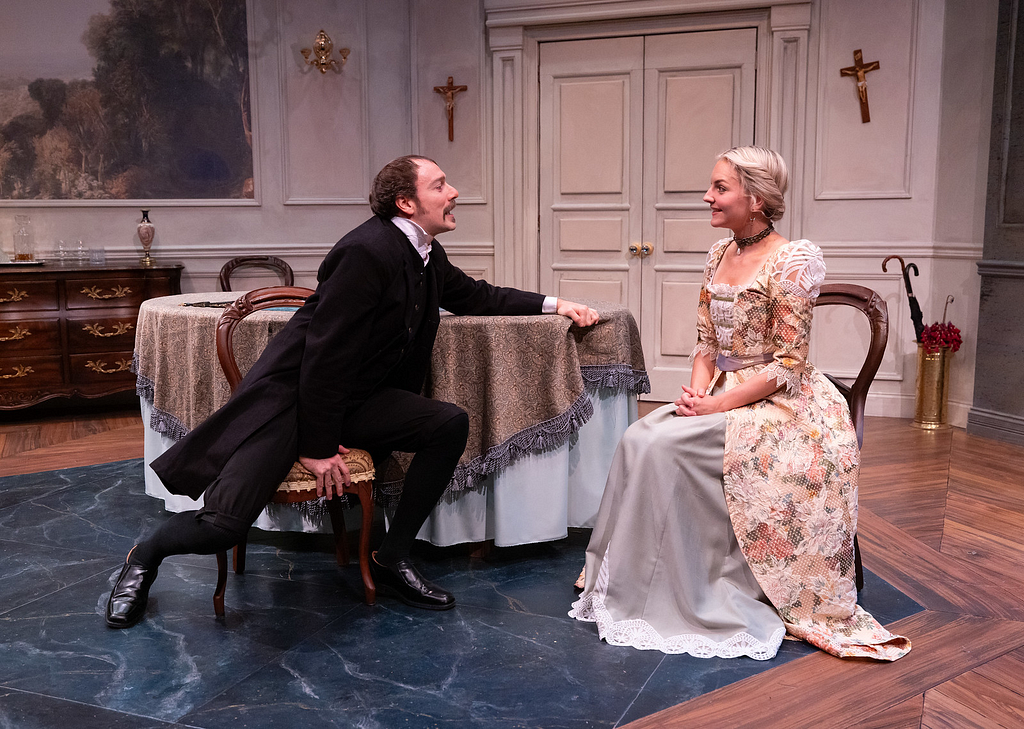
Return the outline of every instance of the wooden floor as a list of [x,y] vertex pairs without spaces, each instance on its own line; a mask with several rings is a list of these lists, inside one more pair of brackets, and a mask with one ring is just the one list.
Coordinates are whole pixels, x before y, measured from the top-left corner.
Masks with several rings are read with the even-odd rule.
[[[867,418],[860,492],[860,538],[865,566],[925,607],[924,611],[896,623],[891,629],[913,639],[913,651],[893,664],[841,660],[817,652],[630,724],[631,729],[654,727],[948,727],[1024,727],[1024,448],[969,436],[961,430],[930,432],[913,429],[906,420]],[[127,411],[112,411],[101,415],[45,416],[4,413],[0,425],[0,476],[85,465],[142,456],[143,428],[138,414]]]

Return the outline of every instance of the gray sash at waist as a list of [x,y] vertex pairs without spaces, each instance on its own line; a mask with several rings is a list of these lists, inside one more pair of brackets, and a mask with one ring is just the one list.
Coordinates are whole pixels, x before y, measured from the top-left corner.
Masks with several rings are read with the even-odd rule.
[[758,364],[765,364],[771,362],[775,356],[771,353],[760,354],[736,357],[718,354],[716,361],[716,366],[720,371],[727,372],[734,372]]

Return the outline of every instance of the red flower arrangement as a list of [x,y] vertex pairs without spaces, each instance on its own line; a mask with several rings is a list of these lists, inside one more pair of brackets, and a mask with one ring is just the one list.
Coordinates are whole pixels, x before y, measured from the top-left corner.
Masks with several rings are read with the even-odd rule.
[[954,353],[960,348],[962,341],[960,330],[950,322],[941,323],[937,322],[923,328],[920,341],[926,352],[931,353],[937,352],[940,348],[947,347]]
[[[960,348],[962,341],[960,330],[948,320],[943,323],[937,322],[931,325],[926,325],[923,329],[919,340],[927,353],[934,353],[945,347],[950,349],[953,354]],[[953,295],[948,295],[943,311],[944,321],[949,303],[954,301]]]

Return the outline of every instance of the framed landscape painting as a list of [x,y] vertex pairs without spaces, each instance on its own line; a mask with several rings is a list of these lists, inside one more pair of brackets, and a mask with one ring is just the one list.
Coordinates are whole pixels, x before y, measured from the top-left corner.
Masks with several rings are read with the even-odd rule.
[[71,201],[107,202],[149,200],[242,200],[254,197],[252,131],[246,0],[6,0],[0,32],[0,205],[49,200],[59,205]]

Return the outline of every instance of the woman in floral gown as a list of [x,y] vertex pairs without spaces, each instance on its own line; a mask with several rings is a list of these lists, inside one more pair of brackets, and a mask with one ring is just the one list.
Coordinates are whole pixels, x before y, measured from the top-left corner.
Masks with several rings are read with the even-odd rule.
[[838,391],[806,360],[814,303],[826,271],[820,249],[808,240],[787,241],[772,228],[783,215],[787,173],[782,157],[767,149],[743,146],[724,153],[715,165],[705,201],[711,206],[712,225],[734,232],[709,250],[697,313],[697,343],[693,353],[691,381],[677,401],[652,412],[627,430],[616,452],[586,558],[584,590],[569,615],[597,625],[599,636],[609,643],[697,656],[773,658],[786,632],[838,656],[895,660],[910,651],[910,640],[890,633],[856,603],[853,538],[856,532],[859,451],[847,404]]

